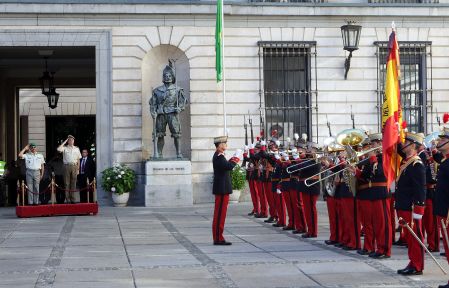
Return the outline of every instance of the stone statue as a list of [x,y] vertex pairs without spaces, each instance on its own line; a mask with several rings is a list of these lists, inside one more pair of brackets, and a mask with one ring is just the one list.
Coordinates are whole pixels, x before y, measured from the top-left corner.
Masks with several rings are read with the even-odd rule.
[[154,158],[163,158],[162,152],[164,145],[164,139],[167,124],[169,127],[171,136],[174,140],[174,144],[176,149],[177,158],[182,158],[182,155],[180,151],[181,124],[179,120],[179,113],[185,109],[187,102],[183,89],[176,85],[176,76],[173,61],[169,59],[169,64],[164,68],[162,78],[163,85],[156,88],[152,91],[152,96],[149,102],[150,106],[150,113],[153,119],[153,131],[154,153]]

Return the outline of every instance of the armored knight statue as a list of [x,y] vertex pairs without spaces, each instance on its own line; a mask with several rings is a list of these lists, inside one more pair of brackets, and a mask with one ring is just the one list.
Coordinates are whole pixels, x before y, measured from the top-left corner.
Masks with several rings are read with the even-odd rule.
[[176,78],[174,66],[172,60],[169,60],[169,64],[164,68],[162,78],[163,84],[152,91],[152,96],[149,102],[150,106],[150,113],[154,121],[153,130],[154,152],[154,158],[163,158],[162,152],[164,145],[164,139],[167,124],[169,127],[171,136],[174,140],[177,158],[183,158],[180,150],[181,124],[179,120],[179,113],[185,109],[187,102],[183,89],[176,85]]

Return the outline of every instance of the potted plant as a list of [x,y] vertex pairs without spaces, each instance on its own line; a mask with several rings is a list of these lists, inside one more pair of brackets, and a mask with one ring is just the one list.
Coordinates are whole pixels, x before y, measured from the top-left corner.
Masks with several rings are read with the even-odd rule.
[[126,206],[129,198],[129,192],[135,189],[136,183],[136,176],[135,171],[125,165],[119,163],[115,163],[112,167],[105,169],[102,173],[102,188],[106,191],[110,191],[112,194],[112,199],[115,206],[122,207]]
[[230,196],[230,202],[234,203],[238,202],[239,198],[240,198],[241,190],[245,187],[246,179],[246,171],[240,165],[236,165],[232,171],[231,169],[231,180],[233,192]]

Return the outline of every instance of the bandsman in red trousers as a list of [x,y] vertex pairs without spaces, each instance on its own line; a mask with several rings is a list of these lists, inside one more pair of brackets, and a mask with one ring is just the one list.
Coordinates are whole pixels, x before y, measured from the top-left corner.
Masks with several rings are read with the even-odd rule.
[[368,154],[362,170],[355,170],[359,183],[357,195],[360,200],[359,206],[365,229],[365,236],[363,249],[357,252],[362,255],[368,255],[373,258],[379,259],[390,258],[391,254],[392,236],[392,231],[390,215],[390,194],[387,188],[386,180],[383,169],[381,149],[382,141],[382,133],[369,134],[370,145],[369,149],[378,147],[380,150],[373,151]]
[[428,250],[431,252],[439,252],[439,231],[438,227],[437,218],[433,213],[433,200],[435,191],[436,181],[437,164],[434,160],[432,156],[428,155],[427,151],[425,149],[424,145],[422,145],[418,154],[424,164],[426,168],[426,193],[425,210],[423,218],[423,232],[425,236],[428,246]]
[[227,209],[229,198],[229,194],[232,194],[232,185],[230,176],[230,172],[240,160],[241,155],[241,151],[238,150],[230,160],[226,160],[224,153],[227,148],[227,136],[215,137],[214,142],[216,149],[212,159],[214,172],[213,185],[213,193],[215,196],[215,204],[212,227],[213,243],[215,245],[231,245],[232,243],[225,240],[223,234]]
[[276,193],[282,193],[285,203],[288,217],[288,221],[287,225],[282,230],[294,230],[295,225],[295,221],[294,212],[296,208],[297,203],[294,197],[295,195],[290,188],[291,188],[290,178],[290,174],[286,170],[291,164],[289,156],[287,152],[281,152],[281,162],[280,167],[281,165],[280,180],[278,184],[277,183],[277,188]]
[[[306,220],[304,212],[304,206],[302,197],[301,193],[301,185],[302,179],[301,172],[291,173],[290,176],[291,180],[290,181],[289,195],[290,195],[292,205],[294,222],[294,229],[291,233],[297,234],[306,232]],[[290,166],[294,166],[296,170],[299,164],[299,167],[313,163],[306,158],[305,151],[300,147],[292,149],[292,157]]]
[[255,159],[251,158],[248,152],[252,150],[254,155],[254,147],[251,143],[249,147],[249,151],[248,150],[247,152],[245,148],[245,153],[243,155],[243,162],[242,166],[246,166],[246,177],[248,182],[250,193],[251,199],[253,206],[253,207],[252,211],[248,213],[248,216],[259,215],[260,213],[260,205],[258,193],[256,184],[255,182],[257,174],[257,170],[255,168]]
[[[282,164],[281,157],[277,149],[273,154],[274,164],[274,169],[271,175],[272,190],[274,194],[276,209],[278,217],[277,222],[272,225],[275,227],[284,227],[287,225],[286,218],[287,213],[286,210],[286,206],[284,196],[279,188],[279,184],[281,180],[282,174]],[[276,148],[280,147],[277,143]]]
[[[405,143],[398,145],[398,152],[403,158],[397,182],[396,193],[396,207],[398,218],[404,219],[399,221],[402,226],[406,223],[410,226],[421,241],[423,241],[422,224],[422,218],[424,213],[426,192],[426,176],[425,167],[417,153],[424,140],[423,135],[412,133],[406,133]],[[403,269],[399,269],[397,273],[403,275],[422,275],[424,267],[424,249],[414,237],[409,232],[404,226],[403,228],[408,248],[408,254],[410,261],[408,265]]]
[[263,221],[266,223],[274,223],[278,216],[275,201],[275,192],[273,192],[271,179],[272,173],[274,170],[275,161],[272,158],[273,149],[275,149],[276,144],[274,140],[271,140],[268,145],[268,149],[269,153],[265,150],[261,151],[261,157],[263,158],[262,163],[264,169],[262,182],[264,186],[265,195],[267,199],[269,218]]
[[[449,128],[444,128],[440,136],[440,140],[437,145],[436,148],[440,151],[444,158],[442,159],[438,169],[437,178],[436,177],[437,182],[436,186],[433,211],[439,225],[442,229],[443,238],[443,242],[446,258],[449,264],[449,247],[448,245],[449,239],[447,239],[448,235],[448,228],[449,192],[449,159]],[[440,285],[439,288],[449,288],[449,281],[448,284]]]

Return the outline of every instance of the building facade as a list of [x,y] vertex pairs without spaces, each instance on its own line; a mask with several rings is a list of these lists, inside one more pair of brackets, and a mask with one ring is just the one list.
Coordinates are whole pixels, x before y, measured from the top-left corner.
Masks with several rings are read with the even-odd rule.
[[[261,118],[267,135],[273,130],[282,131],[281,138],[292,137],[294,133],[307,134],[309,139],[321,143],[329,134],[328,121],[333,135],[346,128],[352,128],[352,117],[356,127],[375,132],[379,131],[388,36],[394,21],[401,50],[402,90],[404,114],[410,130],[429,133],[438,129],[437,116],[449,110],[448,82],[449,58],[446,51],[449,47],[449,1],[375,1],[371,0],[333,1],[275,1],[224,1],[224,61],[226,93],[226,108],[230,151],[244,146],[244,117],[251,116],[255,134],[259,134]],[[94,64],[89,72],[83,72],[83,64],[59,82],[61,88],[88,88],[95,93],[95,104],[90,97],[83,97],[95,111],[96,140],[98,173],[116,161],[127,164],[144,176],[145,163],[152,154],[152,124],[148,103],[152,89],[161,84],[161,73],[169,58],[175,60],[178,86],[184,88],[190,104],[182,117],[183,137],[183,154],[191,161],[194,204],[211,201],[213,137],[223,134],[223,83],[217,83],[215,77],[215,1],[40,1],[3,1],[0,5],[0,46],[6,53],[1,58],[1,102],[0,151],[5,159],[13,159],[20,149],[20,115],[24,113],[17,88],[39,87],[32,75],[19,70],[28,69],[20,57],[13,55],[16,47],[33,47],[39,50],[52,48],[57,55],[58,47],[95,47]],[[348,19],[362,26],[359,49],[353,52],[350,69],[346,81],[344,65],[348,52],[344,51],[340,28]],[[142,175],[132,201],[137,205],[143,203],[145,179]],[[166,144],[169,155],[172,143],[167,135]],[[76,115],[67,109],[56,115]],[[66,53],[66,59],[57,65],[63,65],[72,54]],[[100,199],[106,200],[109,194],[102,192]],[[90,75],[88,80],[78,75]],[[30,118],[27,126],[34,126]]]

